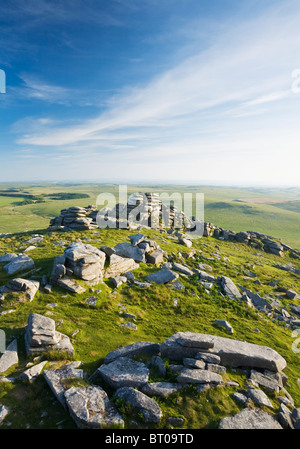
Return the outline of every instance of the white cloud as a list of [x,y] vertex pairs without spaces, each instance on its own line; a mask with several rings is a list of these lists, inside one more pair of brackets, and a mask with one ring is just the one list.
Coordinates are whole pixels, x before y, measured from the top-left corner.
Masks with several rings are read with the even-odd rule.
[[[220,176],[224,168],[228,170],[227,177],[237,176],[237,168],[243,169],[243,154],[246,159],[255,154],[263,154],[262,160],[272,166],[272,176],[259,167],[254,173],[247,175],[250,180],[264,176],[277,177],[281,169],[278,155],[270,162],[271,155],[278,152],[281,145],[286,144],[285,158],[296,156],[297,142],[289,140],[298,126],[294,119],[300,99],[291,93],[291,74],[297,63],[300,52],[300,41],[298,34],[300,15],[299,3],[290,2],[295,8],[278,8],[255,19],[240,21],[240,17],[227,31],[217,36],[210,47],[184,60],[155,78],[147,84],[126,88],[117,95],[111,98],[104,112],[97,116],[72,125],[61,123],[44,123],[40,131],[36,127],[19,138],[17,143],[33,146],[59,148],[61,152],[71,150],[80,153],[84,147],[87,153],[92,149],[94,157],[101,153],[102,162],[113,162],[111,155],[104,152],[110,148],[118,152],[118,165],[138,157],[142,161],[148,160],[148,154],[162,159],[177,156],[171,161],[173,174],[188,173],[191,168],[186,162],[187,157],[193,158],[192,172],[196,177],[197,165],[207,160],[208,168],[218,153],[217,168],[213,166],[214,177]],[[27,82],[33,95],[54,97],[63,92],[50,86]],[[152,165],[150,161],[147,167],[137,164],[142,172],[147,173]],[[232,167],[233,154],[236,161]],[[161,175],[166,177],[164,168]]]

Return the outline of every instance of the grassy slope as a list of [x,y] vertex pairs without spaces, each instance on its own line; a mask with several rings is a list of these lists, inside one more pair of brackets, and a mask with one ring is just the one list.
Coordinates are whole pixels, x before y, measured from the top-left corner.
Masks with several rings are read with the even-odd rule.
[[[109,280],[80,295],[72,295],[55,286],[50,294],[39,292],[31,303],[18,303],[14,297],[6,301],[2,310],[15,309],[15,313],[0,316],[0,328],[5,330],[8,338],[18,337],[20,364],[16,369],[12,368],[8,374],[15,377],[24,370],[29,359],[25,356],[24,339],[24,327],[30,312],[49,314],[57,323],[63,321],[56,329],[70,336],[76,330],[80,330],[72,340],[76,352],[75,359],[84,362],[84,370],[90,375],[101,363],[108,352],[117,348],[140,340],[160,342],[179,331],[193,331],[227,336],[226,332],[213,324],[216,319],[227,319],[234,328],[234,338],[272,347],[287,359],[288,390],[294,399],[296,406],[300,407],[298,355],[292,351],[293,335],[285,326],[249,308],[242,302],[229,300],[219,295],[217,285],[209,295],[194,279],[190,280],[182,276],[180,280],[187,287],[184,293],[171,289],[167,285],[153,286],[147,291],[125,285],[114,291]],[[223,274],[231,277],[236,283],[262,293],[267,293],[275,297],[276,291],[266,284],[273,279],[281,279],[283,286],[300,290],[300,279],[294,275],[275,268],[274,264],[292,262],[300,269],[300,263],[286,256],[283,260],[268,254],[257,255],[257,251],[240,244],[218,241],[212,238],[201,238],[193,244],[200,251],[196,260],[184,261],[194,268],[198,262],[206,262],[205,258],[216,252],[217,244],[223,259],[210,262],[215,276]],[[58,403],[53,403],[53,396],[42,377],[35,384],[28,386],[17,380],[14,384],[0,384],[0,402],[9,406],[12,412],[7,420],[12,428],[22,428],[30,426],[36,428],[55,428],[60,421],[63,428],[75,428],[74,423]],[[172,396],[165,401],[158,400],[166,416],[184,416],[186,428],[216,427],[223,416],[236,413],[240,407],[229,395],[235,390],[231,388],[218,388],[199,394],[191,386],[185,393]],[[36,264],[36,271],[30,274],[40,279],[43,274],[50,275],[54,257],[64,251],[53,242],[62,240],[68,243],[79,239],[92,238],[90,243],[98,247],[128,240],[129,230],[102,230],[77,233],[50,233],[42,230],[45,237],[41,246],[29,252]],[[22,251],[31,234],[21,234],[0,240],[0,253]],[[147,230],[146,235],[156,240],[163,249],[176,254],[184,249],[165,234]],[[120,304],[126,305],[128,312],[137,315],[138,331],[126,330],[118,325],[125,321],[120,314]],[[136,278],[141,280],[156,268],[143,264],[135,272]],[[254,279],[247,278],[244,272],[253,262],[261,286],[253,283]],[[232,372],[228,370],[226,376],[239,382],[242,388],[245,378],[244,372]],[[93,307],[86,304],[86,297],[95,295],[95,289],[100,289],[97,305]],[[0,268],[0,286],[9,279]],[[291,301],[283,298],[281,304],[289,310]],[[273,394],[272,398],[275,413],[280,405]],[[157,373],[151,372],[151,380],[158,380]],[[178,300],[178,307],[174,309],[173,302],[175,296]],[[41,414],[45,411],[49,414],[42,419]],[[128,417],[127,426],[132,426]],[[164,419],[160,426],[166,425]],[[48,306],[55,303],[56,307]]]

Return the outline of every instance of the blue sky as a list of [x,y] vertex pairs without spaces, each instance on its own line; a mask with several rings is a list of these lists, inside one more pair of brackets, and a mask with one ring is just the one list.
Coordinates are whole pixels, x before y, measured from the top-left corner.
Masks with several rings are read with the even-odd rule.
[[0,0],[0,69],[6,73],[6,93],[0,94],[0,147],[1,181],[28,182],[48,181],[193,183],[223,185],[299,185],[300,137],[300,4],[298,0],[71,0]]

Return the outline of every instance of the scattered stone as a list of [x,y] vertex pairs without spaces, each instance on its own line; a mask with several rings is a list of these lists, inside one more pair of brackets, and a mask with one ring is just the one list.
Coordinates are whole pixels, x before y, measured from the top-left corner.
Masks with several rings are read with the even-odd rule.
[[286,292],[286,296],[290,299],[294,299],[298,297],[298,296],[297,292],[291,289],[290,289]]
[[185,367],[199,369],[205,369],[206,365],[204,361],[202,360],[197,360],[193,358],[183,358],[183,363]]
[[10,411],[8,407],[4,405],[1,405],[0,408],[0,424],[2,424],[4,420],[9,413]]
[[58,279],[57,284],[58,285],[63,288],[71,292],[72,293],[80,294],[86,292],[86,289],[79,284],[75,282],[75,281],[68,277],[65,277],[61,279]]
[[19,361],[18,356],[17,345],[17,341],[15,338],[7,347],[6,349],[0,358],[0,373],[3,373],[15,365],[17,365]]
[[274,350],[266,346],[262,346],[249,343],[228,338],[204,334],[189,332],[178,332],[163,342],[161,346],[161,356],[169,358],[171,360],[181,360],[185,357],[193,357],[199,352],[203,352],[203,349],[213,348],[212,352],[218,355],[221,359],[221,364],[225,366],[229,366],[233,368],[238,367],[247,367],[265,369],[272,371],[282,371],[286,366],[286,362],[284,358]]
[[177,263],[173,263],[172,265],[172,269],[186,275],[191,276],[195,273],[192,270],[185,266],[181,264]]
[[157,250],[151,253],[146,253],[146,262],[152,264],[157,265],[161,263],[163,263],[164,252],[160,249],[157,249]]
[[154,366],[158,371],[161,376],[164,377],[166,376],[166,368],[164,363],[160,356],[153,356],[151,362],[152,366]]
[[150,282],[150,283],[153,282],[157,284],[165,284],[173,281],[177,279],[178,278],[178,274],[171,271],[172,270],[166,269],[162,269],[158,271],[153,273],[152,273],[146,277],[146,280]]
[[247,393],[248,398],[252,399],[257,405],[261,406],[265,406],[271,408],[273,408],[273,406],[270,400],[266,394],[261,390],[257,389],[250,389]]
[[252,369],[250,373],[250,379],[254,381],[257,385],[263,386],[266,391],[271,393],[276,392],[274,393],[279,393],[280,386],[278,381],[277,381],[273,378],[267,376],[257,371]]
[[233,328],[232,327],[227,321],[223,320],[215,320],[214,324],[221,327],[225,328],[228,333],[233,334],[234,332]]
[[152,422],[156,423],[160,422],[162,416],[162,412],[156,401],[153,400],[143,393],[130,387],[119,388],[116,392],[115,397],[119,399],[123,399],[127,403],[131,405],[135,409],[136,409],[143,415],[145,422]]
[[136,325],[135,324],[130,322],[125,322],[127,323],[121,323],[119,326],[131,329],[136,330],[138,329]]
[[116,276],[111,278],[114,288],[117,288],[123,284],[127,282],[127,277],[123,276]]
[[85,302],[88,304],[92,306],[96,306],[96,304],[98,300],[99,299],[95,296],[91,296],[87,298]]
[[165,398],[170,395],[179,391],[187,387],[183,384],[168,382],[152,382],[144,385],[141,390],[144,394],[151,396],[159,396]]
[[195,359],[202,360],[207,363],[220,364],[221,360],[220,356],[219,356],[216,354],[200,352],[199,351],[196,355],[195,353]]
[[41,373],[48,361],[43,361],[38,364],[31,367],[25,371],[19,376],[20,378],[29,382],[30,382],[36,379]]
[[236,392],[232,394],[232,398],[235,399],[235,400],[243,405],[247,405],[246,404],[248,400],[247,396],[241,393],[237,392]]
[[231,279],[225,276],[220,276],[222,277],[218,277],[217,280],[220,284],[224,292],[229,298],[234,299],[240,299],[243,297],[242,296],[238,289]]
[[208,363],[206,364],[206,368],[208,371],[217,373],[222,374],[226,373],[226,367],[218,364]]
[[133,259],[136,263],[141,263],[139,262],[145,263],[146,261],[145,250],[137,246],[133,246],[129,243],[125,242],[117,244],[114,248],[115,252],[116,255],[127,258]]
[[167,420],[167,422],[171,425],[175,427],[181,427],[184,423],[184,419],[180,417],[168,417]]

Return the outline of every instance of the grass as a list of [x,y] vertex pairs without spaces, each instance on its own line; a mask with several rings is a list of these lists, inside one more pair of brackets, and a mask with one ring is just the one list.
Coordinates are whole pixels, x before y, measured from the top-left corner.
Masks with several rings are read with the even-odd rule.
[[[143,340],[160,343],[178,331],[192,331],[223,336],[228,336],[225,330],[214,325],[216,319],[226,319],[234,329],[233,338],[271,347],[280,353],[287,361],[287,367],[284,371],[288,377],[287,389],[294,399],[296,407],[300,407],[299,382],[299,355],[292,351],[293,333],[281,323],[248,307],[241,301],[234,301],[220,295],[216,285],[208,293],[197,281],[196,277],[188,278],[180,275],[180,280],[185,286],[185,291],[179,291],[164,285],[153,285],[148,290],[126,284],[114,290],[109,279],[79,295],[71,294],[54,285],[52,292],[47,294],[40,290],[31,303],[19,303],[14,295],[4,302],[1,310],[16,309],[13,313],[0,316],[0,326],[6,333],[8,341],[17,337],[20,363],[7,374],[16,378],[15,384],[0,384],[0,401],[13,411],[1,427],[25,428],[29,425],[34,428],[75,428],[74,423],[64,409],[57,403],[42,377],[30,386],[19,381],[17,377],[25,368],[28,361],[24,344],[24,330],[29,314],[34,312],[49,316],[59,323],[57,330],[69,336],[75,349],[75,360],[83,361],[83,368],[88,377],[99,367],[107,353],[121,346]],[[168,254],[175,253],[179,262],[188,264],[190,268],[196,268],[199,262],[211,264],[213,276],[228,275],[234,282],[262,295],[267,294],[275,298],[277,290],[267,284],[273,279],[280,279],[282,286],[300,291],[300,278],[291,273],[274,268],[277,263],[292,263],[300,269],[300,262],[286,256],[279,258],[271,254],[261,253],[243,244],[221,241],[211,238],[203,238],[193,242],[193,246],[197,251],[195,258],[183,260],[178,253],[184,249],[167,235],[151,230],[144,230],[147,237],[155,240]],[[195,390],[191,387],[182,394],[170,397],[166,400],[157,399],[164,413],[164,419],[157,427],[167,426],[166,416],[184,416],[184,428],[216,428],[221,417],[238,412],[240,406],[231,398],[232,388],[215,388],[205,392],[195,394]],[[127,241],[132,232],[125,230],[106,230],[75,232],[53,232],[43,229],[38,231],[45,239],[29,254],[35,260],[35,269],[25,277],[40,280],[43,275],[50,276],[54,257],[64,251],[54,243],[63,240],[66,244],[87,238],[92,240],[87,242],[97,247],[104,245],[113,246],[117,243]],[[15,234],[0,240],[0,254],[7,252],[22,252],[31,236],[31,232]],[[135,323],[139,327],[136,331],[120,327],[121,323],[127,321],[121,315],[121,305],[126,305],[126,311],[137,316]],[[144,280],[146,275],[157,269],[152,266],[140,263],[140,268],[134,272],[136,279]],[[242,388],[246,373],[227,370],[228,379],[238,380]],[[136,420],[141,427],[145,426],[138,416],[133,419],[130,413],[126,421],[128,427],[134,426],[131,421]],[[0,266],[0,285],[4,285],[10,278]],[[86,299],[90,296],[98,296],[96,306],[87,305]],[[279,300],[286,309],[290,311],[291,301],[283,297]],[[256,271],[257,278],[251,278],[245,275],[248,270]],[[222,256],[211,261],[205,260],[217,252]],[[274,413],[278,410],[280,403],[274,398]],[[178,299],[178,306],[174,307],[174,298]],[[253,283],[258,278],[261,285]],[[49,414],[41,418],[45,410]],[[158,378],[154,371],[152,379]],[[292,302],[299,304],[299,299]],[[70,336],[79,329],[75,336]]]

